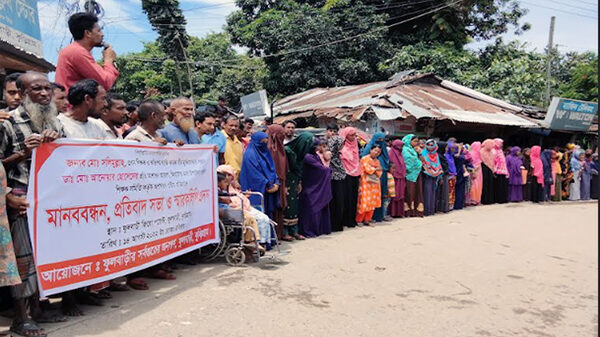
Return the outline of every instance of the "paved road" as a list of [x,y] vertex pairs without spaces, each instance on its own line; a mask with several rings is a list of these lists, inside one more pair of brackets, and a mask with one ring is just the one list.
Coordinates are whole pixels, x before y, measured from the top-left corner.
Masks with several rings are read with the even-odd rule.
[[598,326],[597,306],[598,230],[596,203],[565,203],[544,205],[520,204],[479,207],[423,219],[405,219],[373,228],[359,228],[286,246],[291,251],[276,263],[265,262],[241,268],[228,267],[221,262],[193,267],[178,272],[178,281],[151,281],[151,292],[133,291],[119,294],[102,309],[89,308],[87,317],[64,324],[45,326],[53,336],[393,336],[597,336]]

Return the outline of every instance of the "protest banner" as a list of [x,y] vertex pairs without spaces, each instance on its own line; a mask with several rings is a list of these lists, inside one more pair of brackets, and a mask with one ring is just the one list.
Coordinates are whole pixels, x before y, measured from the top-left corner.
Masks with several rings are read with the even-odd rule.
[[28,193],[30,207],[28,211],[29,225],[41,294],[45,296],[113,279],[157,264],[219,240],[216,180],[213,147],[197,145],[180,147],[124,142],[104,142],[80,140],[59,140],[53,143],[42,144],[33,154]]

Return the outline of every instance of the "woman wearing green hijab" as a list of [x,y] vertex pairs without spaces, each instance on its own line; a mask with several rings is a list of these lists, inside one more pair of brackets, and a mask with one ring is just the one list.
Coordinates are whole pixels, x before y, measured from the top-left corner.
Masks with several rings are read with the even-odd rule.
[[287,206],[284,211],[283,230],[282,240],[287,241],[291,241],[295,239],[304,241],[305,237],[299,234],[298,227],[299,201],[299,194],[301,190],[301,182],[303,162],[304,158],[309,152],[313,146],[314,142],[314,136],[308,132],[304,132],[294,139],[285,145],[285,150],[288,162],[289,169],[286,178],[286,185],[288,189],[287,198]]
[[405,145],[402,151],[402,155],[404,159],[406,167],[406,179],[405,208],[405,216],[410,217],[423,217],[424,206],[423,199],[423,190],[421,178],[422,163],[420,155],[417,151],[421,151],[419,144],[419,139],[412,134],[407,134],[402,140]]

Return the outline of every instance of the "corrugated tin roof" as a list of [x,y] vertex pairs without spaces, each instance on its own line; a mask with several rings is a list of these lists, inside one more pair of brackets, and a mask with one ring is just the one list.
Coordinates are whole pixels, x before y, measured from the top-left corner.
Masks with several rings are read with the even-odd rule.
[[540,126],[525,119],[509,113],[498,113],[494,114],[484,113],[477,111],[452,110],[444,109],[442,114],[453,120],[461,122],[476,123],[489,124],[513,126],[537,128]]
[[403,117],[401,109],[397,108],[385,108],[374,106],[372,108],[379,120],[394,120]]
[[[289,96],[274,103],[274,113],[280,121],[309,115],[332,117],[345,120],[358,120],[367,109],[371,109],[380,119],[385,120],[404,118],[409,114],[417,118],[447,119],[464,122],[527,127],[540,127],[533,122],[515,115],[523,109],[457,84],[439,78],[432,74],[421,74],[412,76],[405,76],[398,79],[390,86],[390,81],[332,88],[316,88],[295,95]],[[388,109],[398,109],[394,112]]]

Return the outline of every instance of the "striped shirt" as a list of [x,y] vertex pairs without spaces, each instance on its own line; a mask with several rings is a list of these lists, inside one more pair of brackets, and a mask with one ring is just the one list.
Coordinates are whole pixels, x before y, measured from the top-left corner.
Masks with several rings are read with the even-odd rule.
[[[45,130],[52,130],[58,132],[60,137],[64,137],[64,131],[62,125],[57,118],[44,125],[42,130],[35,130],[28,113],[22,105],[11,112],[12,117],[4,121],[0,128],[0,155],[1,159],[7,158],[16,153],[22,152],[26,150],[25,139],[29,136],[35,133],[40,134]],[[31,158],[24,160],[5,166],[7,172],[8,186],[13,187],[16,183],[28,185],[29,172],[31,163]]]

